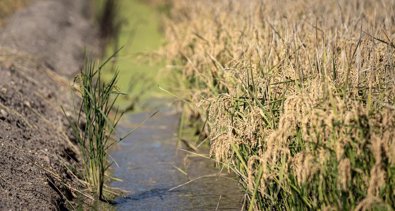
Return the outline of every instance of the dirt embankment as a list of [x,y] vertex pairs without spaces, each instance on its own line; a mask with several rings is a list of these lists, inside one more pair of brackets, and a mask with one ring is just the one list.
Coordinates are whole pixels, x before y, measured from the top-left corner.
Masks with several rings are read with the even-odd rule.
[[70,138],[66,120],[62,111],[61,106],[67,111],[73,110],[73,97],[68,87],[70,79],[79,69],[83,62],[83,53],[86,48],[91,49],[95,44],[96,32],[90,19],[88,0],[34,0],[25,8],[20,10],[6,20],[6,24],[0,29],[0,210],[47,210],[64,209],[65,201],[73,198],[73,191],[69,186],[73,186],[73,178],[65,169],[75,164],[78,158],[76,147]]

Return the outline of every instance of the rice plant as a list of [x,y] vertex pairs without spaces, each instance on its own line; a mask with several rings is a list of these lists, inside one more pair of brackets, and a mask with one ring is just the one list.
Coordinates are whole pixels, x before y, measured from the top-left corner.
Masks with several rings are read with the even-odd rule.
[[106,201],[105,194],[112,192],[105,185],[110,179],[107,172],[111,164],[108,160],[108,149],[114,141],[112,136],[119,121],[122,115],[117,109],[114,109],[114,105],[117,99],[120,94],[117,90],[115,85],[119,74],[115,70],[113,77],[107,81],[102,81],[102,71],[104,67],[112,57],[110,58],[98,67],[94,61],[87,60],[84,67],[80,73],[75,79],[77,89],[81,97],[81,105],[78,111],[77,120],[73,121],[69,118],[70,123],[72,127],[74,136],[76,137],[81,154],[83,170],[83,179],[89,186],[92,193],[98,199]]
[[226,163],[238,176],[246,192],[250,210],[392,210],[395,206],[395,56],[395,26],[394,1],[320,1],[294,0],[268,1],[264,0],[240,1],[190,1],[172,0],[172,10],[166,21],[167,53],[174,69],[188,82],[186,99],[194,104],[191,113],[207,123],[204,131],[208,136],[211,146],[211,155],[220,163]]

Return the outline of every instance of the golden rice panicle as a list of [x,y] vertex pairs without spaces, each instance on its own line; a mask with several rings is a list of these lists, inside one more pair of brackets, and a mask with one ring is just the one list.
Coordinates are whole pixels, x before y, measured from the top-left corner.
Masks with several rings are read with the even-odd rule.
[[296,0],[252,0],[248,1],[230,0],[171,0],[173,7],[166,22],[167,54],[176,70],[183,76],[189,90],[186,98],[195,105],[203,121],[207,120],[206,132],[210,140],[212,156],[219,162],[227,164],[239,177],[241,184],[246,190],[251,209],[300,210],[318,209],[327,210],[378,209],[383,210],[395,207],[395,15],[395,0],[342,1]]

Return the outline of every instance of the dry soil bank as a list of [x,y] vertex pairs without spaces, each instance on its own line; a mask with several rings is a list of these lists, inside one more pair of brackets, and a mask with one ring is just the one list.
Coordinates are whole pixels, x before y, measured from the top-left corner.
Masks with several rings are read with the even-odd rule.
[[67,122],[61,109],[62,106],[67,112],[73,109],[73,97],[68,87],[72,75],[76,73],[82,65],[84,49],[93,45],[96,35],[89,13],[88,0],[82,0],[33,0],[26,8],[18,10],[15,14],[8,18],[0,30],[0,198],[0,210],[52,210],[65,208],[65,201],[73,198],[74,177],[65,169],[78,163],[78,153],[68,130]]

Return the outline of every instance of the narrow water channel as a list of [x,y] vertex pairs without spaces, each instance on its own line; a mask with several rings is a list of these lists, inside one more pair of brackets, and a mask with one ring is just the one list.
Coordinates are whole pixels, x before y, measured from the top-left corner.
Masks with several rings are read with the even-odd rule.
[[[140,105],[149,105],[137,112],[126,114],[117,128],[118,135],[122,136],[132,129],[136,129],[133,133],[115,147],[111,153],[111,157],[116,163],[113,167],[113,176],[122,180],[111,185],[129,192],[124,196],[115,199],[115,209],[120,210],[240,210],[242,206],[242,199],[243,195],[234,178],[214,167],[214,163],[208,159],[188,153],[182,149],[186,147],[177,143],[177,134],[180,115],[171,103],[172,100],[161,96],[161,92],[156,86],[162,82],[156,76],[160,66],[141,63],[134,55],[156,50],[161,45],[163,38],[159,30],[159,20],[155,10],[137,0],[119,0],[122,16],[126,18],[127,25],[123,27],[120,36],[120,45],[126,45],[119,58],[118,63],[120,74],[120,81],[118,85],[122,92],[128,92],[130,101],[139,90],[144,90]],[[132,91],[129,85],[132,78],[141,78],[135,82]],[[119,105],[126,108],[129,99],[123,99]],[[151,117],[154,111],[160,111],[155,115]],[[152,84],[152,87],[147,87],[146,84]]]
[[209,159],[196,156],[191,157],[182,151],[183,146],[177,147],[177,139],[176,137],[179,117],[178,113],[168,108],[168,105],[162,105],[159,113],[150,119],[150,113],[129,114],[125,116],[125,121],[118,129],[119,133],[124,134],[132,128],[145,121],[145,124],[138,129],[124,141],[119,144],[112,153],[112,158],[118,163],[114,167],[114,176],[123,180],[120,182],[113,182],[113,186],[129,191],[126,196],[116,199],[116,206],[117,210],[240,210],[242,205],[242,194],[233,178],[215,168],[213,164]]

